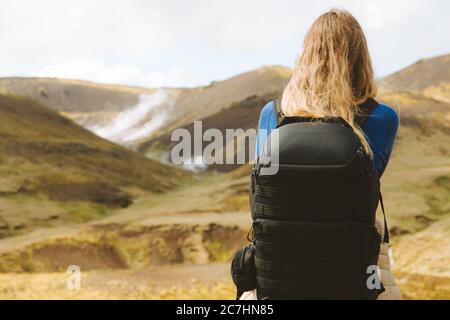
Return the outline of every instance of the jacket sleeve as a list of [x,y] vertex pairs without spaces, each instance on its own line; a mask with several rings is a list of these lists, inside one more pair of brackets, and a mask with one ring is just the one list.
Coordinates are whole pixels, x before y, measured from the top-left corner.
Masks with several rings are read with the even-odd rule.
[[399,124],[399,117],[395,110],[385,105],[380,104],[369,117],[363,129],[373,153],[373,160],[380,177],[382,176],[388,164],[395,141]]
[[382,160],[382,168],[381,173],[379,170],[380,177],[381,177],[388,164],[393,148],[396,138],[398,130],[399,122],[399,117],[397,113],[391,108],[387,108],[383,112],[385,113],[386,123],[386,137],[383,152],[384,156]]
[[255,159],[261,155],[265,141],[270,134],[271,130],[276,127],[276,121],[273,109],[273,102],[270,102],[265,105],[260,114],[258,125],[258,130],[256,142],[256,146]]

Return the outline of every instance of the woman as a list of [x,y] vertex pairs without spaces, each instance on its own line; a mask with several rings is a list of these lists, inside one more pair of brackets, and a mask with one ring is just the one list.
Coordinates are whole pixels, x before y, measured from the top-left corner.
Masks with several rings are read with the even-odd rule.
[[[381,177],[388,163],[396,136],[399,122],[398,114],[387,105],[379,104],[368,118],[363,128],[359,128],[355,123],[355,117],[358,113],[358,106],[369,98],[374,98],[378,92],[373,72],[372,64],[365,36],[361,27],[357,20],[347,11],[333,9],[319,17],[313,24],[306,36],[304,43],[304,50],[297,62],[293,75],[283,94],[281,102],[281,109],[285,116],[332,117],[341,117],[349,123],[358,135],[367,151],[372,154],[374,163]],[[263,109],[260,115],[257,151],[257,157],[261,154],[262,147],[267,137],[276,126],[276,116],[273,106],[273,102],[269,102]]]
[[[397,132],[399,121],[397,114],[392,108],[383,104],[378,104],[361,127],[357,125],[356,119],[361,111],[358,107],[370,98],[374,98],[377,93],[377,87],[375,82],[371,60],[365,36],[359,22],[349,13],[342,10],[331,10],[318,18],[313,24],[305,38],[303,51],[296,64],[293,75],[284,92],[281,101],[281,111],[285,117],[295,116],[317,118],[342,118],[350,125],[360,140],[366,152],[371,155],[377,172],[381,176],[385,170],[389,160]],[[260,116],[257,149],[257,157],[261,156],[263,145],[270,133],[277,125],[277,116],[274,106],[274,102],[270,102],[263,109]],[[380,298],[392,299],[399,298],[399,291],[395,286],[395,282],[390,272],[389,259],[387,251],[387,244],[383,244],[380,252],[379,265],[382,270],[381,279],[387,290]],[[248,292],[242,299],[248,299],[253,295]]]

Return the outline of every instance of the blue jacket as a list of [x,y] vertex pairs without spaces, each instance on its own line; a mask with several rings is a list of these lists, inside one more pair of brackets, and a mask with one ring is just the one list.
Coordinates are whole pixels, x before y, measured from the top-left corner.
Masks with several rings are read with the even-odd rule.
[[[365,134],[373,153],[373,160],[376,168],[380,176],[382,175],[388,163],[397,133],[399,122],[399,118],[397,113],[393,109],[388,106],[383,104],[379,104],[368,118],[365,124],[362,128]],[[270,102],[262,109],[259,120],[258,129],[266,129],[264,130],[258,130],[258,134],[256,148],[256,156],[258,157],[271,130],[276,128],[276,117],[273,106],[273,102]]]

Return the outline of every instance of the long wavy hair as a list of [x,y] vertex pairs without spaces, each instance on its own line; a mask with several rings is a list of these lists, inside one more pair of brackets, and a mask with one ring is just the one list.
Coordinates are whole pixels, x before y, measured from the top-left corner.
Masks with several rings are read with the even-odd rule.
[[299,116],[320,118],[325,117],[341,117],[351,126],[359,138],[367,153],[371,154],[370,147],[361,128],[355,122],[355,117],[360,111],[357,107],[368,99],[376,96],[377,90],[372,64],[365,35],[358,21],[348,11],[333,9],[322,15],[315,21],[305,37],[303,51],[296,63],[292,78],[285,89],[282,97],[281,106],[283,113],[287,116]]

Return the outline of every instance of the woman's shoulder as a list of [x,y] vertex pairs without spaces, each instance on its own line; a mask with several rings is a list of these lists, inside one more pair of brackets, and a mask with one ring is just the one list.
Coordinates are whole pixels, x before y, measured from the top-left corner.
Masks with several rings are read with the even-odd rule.
[[272,128],[275,124],[276,126],[276,120],[274,114],[274,101],[270,101],[263,107],[260,113],[259,124],[259,128]]
[[262,108],[261,112],[261,116],[263,115],[270,116],[272,114],[274,106],[274,101],[270,101],[265,104],[266,105]]
[[[387,127],[392,131],[397,131],[399,123],[399,115],[393,108],[388,105],[383,103],[379,103],[372,113],[368,118],[366,123],[366,127],[369,127],[381,129],[383,127]],[[271,127],[272,122],[276,122],[275,118],[274,109],[274,101],[269,101],[262,109],[260,115],[259,127]]]
[[370,126],[371,124],[379,126],[379,125],[383,124],[395,129],[399,126],[399,116],[397,112],[391,107],[383,103],[379,103],[367,120],[367,125]]

